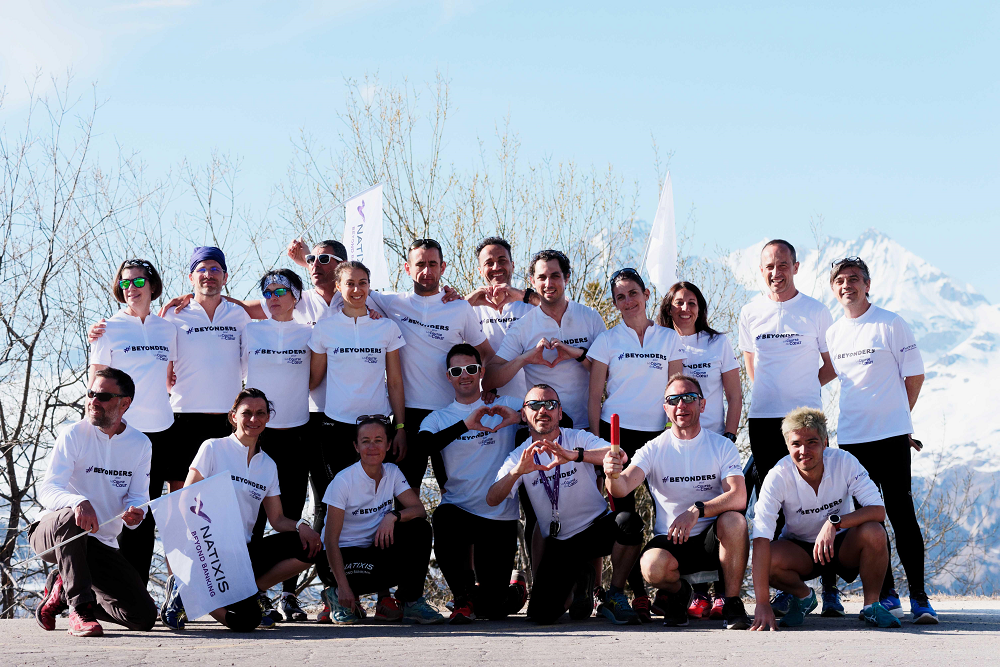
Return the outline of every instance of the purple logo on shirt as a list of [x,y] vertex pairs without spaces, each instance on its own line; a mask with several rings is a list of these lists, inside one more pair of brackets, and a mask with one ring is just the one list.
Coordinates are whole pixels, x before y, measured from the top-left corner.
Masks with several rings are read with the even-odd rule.
[[209,523],[211,523],[210,517],[202,511],[204,506],[199,494],[195,496],[195,505],[189,507],[190,511],[200,517],[204,519]]

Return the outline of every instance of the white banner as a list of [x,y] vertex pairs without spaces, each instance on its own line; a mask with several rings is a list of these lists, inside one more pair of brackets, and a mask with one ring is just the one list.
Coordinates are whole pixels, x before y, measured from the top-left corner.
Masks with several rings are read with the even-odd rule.
[[378,184],[346,201],[345,208],[345,222],[344,241],[348,254],[347,259],[362,262],[371,271],[370,284],[372,289],[386,289],[390,287],[387,265],[384,252],[382,202],[382,185]]
[[671,177],[668,171],[662,190],[642,265],[646,268],[650,281],[656,288],[661,298],[676,281],[676,240],[674,208]]
[[230,473],[226,471],[152,501],[150,505],[162,540],[166,557],[175,576],[188,619],[194,620],[213,610],[245,599],[258,593],[243,531],[243,524]]

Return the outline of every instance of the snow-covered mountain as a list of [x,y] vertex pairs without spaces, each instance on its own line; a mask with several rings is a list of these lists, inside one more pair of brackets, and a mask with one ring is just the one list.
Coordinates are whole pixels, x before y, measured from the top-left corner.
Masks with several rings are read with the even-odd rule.
[[[971,286],[957,282],[883,233],[870,229],[854,240],[826,239],[821,248],[799,251],[800,267],[794,283],[803,292],[826,303],[837,320],[843,313],[828,284],[831,262],[847,256],[860,256],[868,265],[872,275],[871,294],[873,303],[902,315],[912,327],[925,361],[926,380],[913,414],[915,437],[923,441],[925,449],[912,457],[916,502],[932,485],[931,500],[960,492],[974,499],[955,520],[966,530],[979,520],[979,532],[995,530],[999,501],[995,494],[1000,468],[1000,420],[994,400],[1000,395],[1000,307],[991,304]],[[749,292],[763,292],[765,288],[758,266],[763,241],[728,256],[728,267]],[[981,559],[977,577],[986,592],[1000,590],[1000,542],[993,536],[982,549],[968,553],[968,558]],[[836,386],[827,395],[828,416],[836,423]],[[936,583],[951,589],[947,576]]]

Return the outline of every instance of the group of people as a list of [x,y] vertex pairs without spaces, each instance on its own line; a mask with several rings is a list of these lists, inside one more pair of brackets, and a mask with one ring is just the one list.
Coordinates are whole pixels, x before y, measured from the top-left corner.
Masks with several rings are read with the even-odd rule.
[[[294,597],[299,575],[313,564],[324,586],[319,622],[356,623],[366,615],[358,596],[377,594],[376,620],[460,624],[505,617],[523,610],[539,624],[600,614],[617,624],[640,624],[660,614],[667,626],[687,626],[689,618],[720,618],[731,629],[797,626],[818,604],[807,580],[823,577],[823,615],[844,615],[835,583],[861,577],[866,601],[861,618],[880,627],[898,626],[902,610],[893,582],[884,522],[888,513],[908,580],[913,621],[938,622],[923,589],[923,544],[909,492],[910,414],[924,374],[912,334],[902,318],[870,304],[868,267],[857,257],[833,264],[829,283],[846,314],[835,325],[825,305],[795,290],[796,250],[784,240],[770,241],[760,256],[767,292],[744,307],[738,339],[753,388],[747,429],[758,481],[752,534],[755,616],[748,617],[740,595],[752,537],[745,516],[749,495],[736,442],[742,410],[740,366],[726,334],[711,328],[705,295],[689,281],[673,285],[650,319],[648,290],[636,269],[623,268],[609,278],[610,297],[622,320],[609,330],[597,311],[567,298],[570,260],[558,250],[541,250],[529,261],[525,291],[511,286],[514,263],[509,242],[490,236],[475,248],[483,286],[464,297],[440,283],[447,259],[434,239],[415,239],[403,265],[414,286],[408,293],[372,292],[365,264],[349,260],[341,242],[289,243],[288,257],[309,272],[311,290],[292,269],[269,270],[259,281],[260,299],[241,301],[221,294],[229,278],[224,253],[217,247],[195,247],[188,269],[193,294],[170,300],[157,316],[150,305],[163,294],[157,268],[141,258],[122,262],[110,286],[122,310],[92,327],[86,418],[63,429],[55,443],[39,496],[46,512],[28,529],[31,546],[54,567],[35,616],[47,631],[68,608],[71,635],[101,635],[101,620],[148,631],[156,621],[180,631],[188,619],[172,574],[159,613],[147,590],[156,530],[145,502],[228,469],[231,473],[258,593],[211,615],[239,632],[308,618]],[[454,599],[448,619],[423,598],[431,551]],[[819,389],[840,377],[839,449],[830,449]],[[654,501],[653,537],[646,542],[634,492],[644,482]],[[419,492],[429,461],[442,495],[429,520]],[[533,577],[514,569],[521,514]],[[317,508],[311,523],[302,517],[310,483]],[[613,567],[608,590],[599,586],[606,556]],[[276,609],[266,591],[283,587]]]

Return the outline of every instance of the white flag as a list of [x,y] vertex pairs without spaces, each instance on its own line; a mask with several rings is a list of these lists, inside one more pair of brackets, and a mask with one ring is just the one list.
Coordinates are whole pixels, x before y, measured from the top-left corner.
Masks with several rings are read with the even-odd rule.
[[382,185],[378,184],[348,200],[345,205],[345,222],[344,241],[348,254],[347,259],[362,262],[371,271],[370,284],[372,289],[387,289],[390,285],[384,250],[382,204]]
[[213,610],[245,599],[258,593],[243,531],[243,522],[230,473],[225,471],[154,500],[150,504],[163,544],[165,554],[176,580],[188,618],[194,620]]
[[650,280],[662,297],[676,281],[676,238],[673,197],[670,173],[668,172],[663,186],[642,265],[646,267]]

